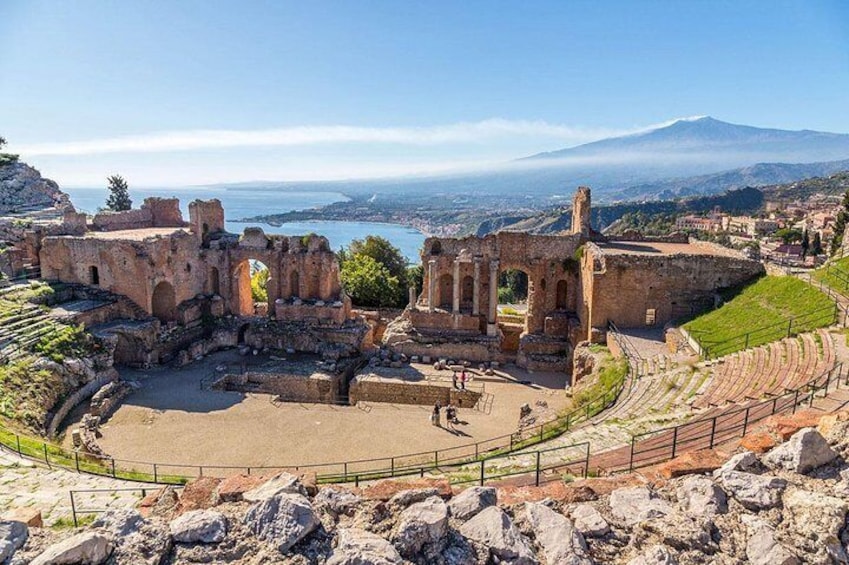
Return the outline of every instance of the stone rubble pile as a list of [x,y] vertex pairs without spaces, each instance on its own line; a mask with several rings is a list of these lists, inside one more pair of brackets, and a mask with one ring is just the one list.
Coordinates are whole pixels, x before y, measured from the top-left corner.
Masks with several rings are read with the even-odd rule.
[[710,473],[663,478],[663,473],[590,479],[544,487],[472,487],[455,491],[443,480],[382,481],[359,489],[337,486],[317,487],[314,481],[284,473],[271,477],[239,476],[222,480],[206,477],[188,485],[179,496],[170,486],[147,498],[137,510],[108,511],[86,528],[66,533],[29,527],[19,522],[0,522],[0,563],[44,565],[78,563],[176,564],[207,563],[368,565],[422,564],[585,565],[602,564],[647,565],[744,564],[849,564],[849,464],[849,412],[819,428],[804,428],[761,456],[748,451],[736,454]]

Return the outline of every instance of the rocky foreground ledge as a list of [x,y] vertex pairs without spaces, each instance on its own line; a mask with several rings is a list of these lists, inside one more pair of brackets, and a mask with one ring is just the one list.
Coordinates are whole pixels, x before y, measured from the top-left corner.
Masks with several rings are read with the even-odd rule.
[[317,488],[310,480],[285,473],[272,477],[238,476],[225,479],[203,478],[188,484],[180,494],[168,486],[144,500],[138,509],[111,510],[83,529],[65,532],[29,527],[18,521],[0,522],[0,564],[174,564],[207,563],[363,565],[406,564],[546,564],[585,565],[598,564],[663,565],[752,563],[757,565],[826,564],[848,563],[849,464],[849,411],[805,421],[814,427],[777,429],[788,440],[758,454],[744,450],[725,460],[717,460],[713,451],[697,457],[690,455],[645,475],[633,474],[533,487],[473,487],[454,492],[446,482],[437,480],[383,481],[359,490],[333,486]]

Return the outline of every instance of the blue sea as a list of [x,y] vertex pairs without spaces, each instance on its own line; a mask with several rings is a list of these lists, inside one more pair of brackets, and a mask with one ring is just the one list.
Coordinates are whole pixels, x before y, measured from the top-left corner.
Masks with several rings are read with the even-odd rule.
[[[343,194],[334,192],[311,192],[254,190],[247,188],[199,188],[134,190],[130,188],[134,207],[140,206],[144,198],[152,196],[179,198],[184,218],[188,220],[188,203],[196,199],[219,199],[224,207],[227,230],[239,234],[248,226],[259,226],[268,234],[300,235],[315,233],[327,237],[334,251],[346,246],[354,239],[361,239],[371,234],[384,237],[401,250],[411,263],[420,263],[420,252],[425,236],[416,229],[397,225],[367,222],[323,221],[297,222],[286,223],[278,227],[262,223],[239,223],[231,220],[319,207],[348,199]],[[107,188],[63,188],[79,211],[94,213],[104,205],[107,195]]]

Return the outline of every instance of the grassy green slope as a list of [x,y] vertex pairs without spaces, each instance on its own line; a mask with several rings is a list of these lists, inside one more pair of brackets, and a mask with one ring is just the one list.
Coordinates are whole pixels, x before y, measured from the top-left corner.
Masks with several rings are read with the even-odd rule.
[[710,357],[725,355],[748,347],[752,347],[786,337],[790,333],[795,334],[832,324],[834,320],[833,303],[828,296],[797,278],[767,276],[743,288],[720,308],[700,316],[684,325],[686,330],[706,347]]

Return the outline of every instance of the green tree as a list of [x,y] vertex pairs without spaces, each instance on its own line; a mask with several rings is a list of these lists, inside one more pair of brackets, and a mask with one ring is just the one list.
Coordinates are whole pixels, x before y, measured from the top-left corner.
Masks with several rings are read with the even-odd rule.
[[831,253],[834,256],[842,247],[846,224],[849,217],[849,189],[843,195],[842,205],[835,222],[834,235],[832,240]]
[[387,307],[398,306],[403,300],[403,288],[396,277],[392,275],[387,267],[368,255],[357,254],[346,258],[342,265],[340,275],[343,287],[351,297],[353,303],[360,306],[377,307]]
[[522,302],[527,299],[528,291],[528,279],[527,274],[520,270],[511,269],[502,272],[499,276],[498,295],[500,303],[511,303]]
[[801,242],[803,237],[803,233],[801,230],[790,228],[784,228],[779,230],[774,234],[778,237],[786,244],[797,242]]
[[2,149],[6,144],[7,143],[5,138],[1,136],[0,137],[0,149]]
[[260,265],[254,266],[252,263],[250,282],[252,298],[255,303],[263,303],[268,301],[267,284],[270,277],[270,273],[268,269]]
[[[393,288],[387,290],[389,298],[378,300],[371,298],[366,298],[366,294],[358,294],[346,287],[346,291],[350,294],[355,304],[366,306],[386,306],[403,307],[407,301],[407,289],[409,284],[421,284],[408,278],[408,262],[399,249],[391,244],[388,240],[379,236],[368,235],[364,240],[353,240],[347,248],[340,249],[338,255],[341,271],[345,273],[346,265],[358,258],[368,257],[387,271],[393,283]],[[361,268],[364,264],[358,263],[356,268]],[[362,289],[362,284],[357,287]]]
[[820,255],[823,253],[822,243],[821,238],[820,232],[815,232],[811,246],[811,254],[815,256]]
[[415,287],[417,296],[421,294],[423,290],[423,282],[424,272],[423,265],[419,264],[414,266],[408,267],[406,272],[407,286],[410,287]]
[[807,229],[804,229],[803,236],[801,241],[802,253],[802,257],[807,256],[811,245],[810,240],[809,234]]
[[132,209],[132,202],[129,193],[128,185],[125,179],[120,175],[112,175],[107,177],[108,189],[110,193],[106,201],[106,209],[114,211],[125,211]]

